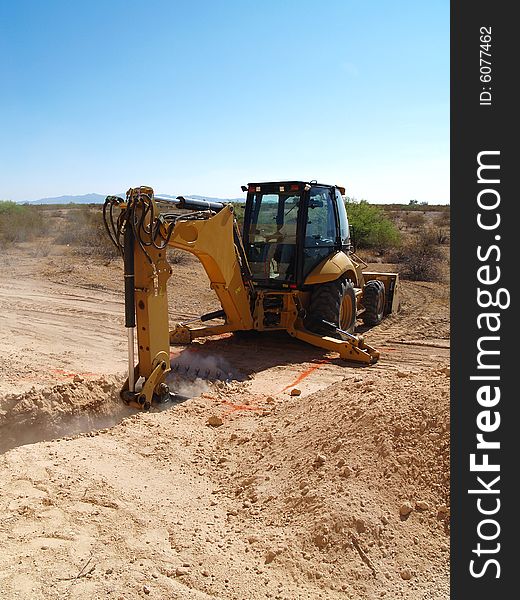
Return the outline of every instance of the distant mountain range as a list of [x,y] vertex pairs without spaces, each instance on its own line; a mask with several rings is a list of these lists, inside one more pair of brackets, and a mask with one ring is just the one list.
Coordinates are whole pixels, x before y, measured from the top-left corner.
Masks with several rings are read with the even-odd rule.
[[[54,204],[67,204],[71,203],[78,204],[101,204],[105,201],[106,195],[94,193],[88,193],[90,194],[78,195],[67,195],[55,197],[49,197],[25,202],[19,201],[21,203],[45,205]],[[221,198],[196,195],[184,196],[187,198],[220,202],[243,202],[245,198]],[[178,195],[162,194],[157,193],[157,196],[168,199],[174,200]],[[125,199],[125,193],[114,194]]]

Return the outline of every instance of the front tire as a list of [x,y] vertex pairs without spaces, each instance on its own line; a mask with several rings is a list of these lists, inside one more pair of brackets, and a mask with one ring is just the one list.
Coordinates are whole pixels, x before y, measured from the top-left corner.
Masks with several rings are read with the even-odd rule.
[[316,333],[333,337],[341,338],[341,333],[330,330],[332,329],[322,321],[328,321],[341,329],[350,333],[354,331],[356,320],[356,300],[354,288],[352,281],[345,279],[341,279],[331,282],[316,286],[313,291],[311,297],[306,325],[309,330]]
[[363,322],[367,325],[374,326],[379,324],[383,320],[385,304],[385,286],[380,280],[369,280],[364,287],[362,304],[365,308],[365,312],[363,314]]

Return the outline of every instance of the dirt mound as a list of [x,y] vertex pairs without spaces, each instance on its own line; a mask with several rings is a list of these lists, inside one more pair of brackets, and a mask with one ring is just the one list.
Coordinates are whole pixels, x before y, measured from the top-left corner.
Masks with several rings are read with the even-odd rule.
[[[252,382],[221,383],[208,392],[168,410],[134,414],[115,426],[90,435],[18,448],[1,456],[0,483],[5,491],[6,552],[11,558],[0,577],[8,591],[20,588],[19,578],[30,573],[29,583],[38,598],[62,598],[73,582],[77,599],[114,596],[135,599],[145,596],[167,598],[284,599],[293,600],[385,597],[434,600],[449,597],[448,486],[449,469],[448,408],[449,369],[445,367],[418,371],[348,370],[344,380],[306,397],[289,395],[292,388],[273,396],[252,392]],[[122,406],[114,395],[115,380],[104,379],[58,387],[37,412],[36,422],[45,415],[76,414],[80,405],[86,413],[105,414]],[[17,412],[29,419],[39,394],[22,395]],[[34,542],[26,546],[27,514]]]
[[297,398],[275,405],[271,417],[258,429],[243,436],[235,434],[222,441],[222,449],[238,457],[232,466],[236,482],[233,494],[239,515],[255,526],[253,549],[269,564],[273,562],[299,580],[310,580],[323,589],[325,598],[334,592],[346,592],[356,597],[371,597],[391,588],[394,597],[435,598],[448,596],[449,438],[448,370],[444,369],[418,374],[400,372],[391,375],[372,372],[349,378],[303,400]]
[[0,452],[24,444],[56,438],[111,426],[132,412],[119,400],[120,379],[114,376],[108,376],[87,380],[77,375],[72,382],[59,384],[49,388],[41,389],[32,388],[28,391],[20,394],[9,394],[0,399]]

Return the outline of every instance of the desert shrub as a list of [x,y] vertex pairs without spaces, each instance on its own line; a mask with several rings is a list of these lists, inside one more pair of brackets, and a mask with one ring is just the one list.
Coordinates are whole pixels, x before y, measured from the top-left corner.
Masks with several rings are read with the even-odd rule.
[[435,224],[440,227],[445,228],[449,228],[450,226],[451,219],[450,218],[450,212],[448,207],[448,210],[444,210],[438,213],[435,217]]
[[418,228],[424,226],[425,220],[426,220],[425,215],[421,212],[404,212],[401,218],[404,222],[409,228]]
[[4,245],[33,240],[46,234],[48,229],[47,222],[39,206],[22,205],[11,201],[0,201],[0,240]]
[[117,250],[110,240],[107,233],[103,222],[102,213],[102,206],[79,205],[67,211],[65,221],[55,233],[54,240],[56,244],[69,245],[79,254],[99,257],[104,258],[111,258],[119,255]]
[[408,203],[407,208],[413,210],[422,210],[428,207],[429,205],[428,201],[423,201],[419,202],[418,200],[410,200]]
[[358,201],[351,199],[347,199],[346,207],[350,225],[353,227],[357,246],[361,248],[372,248],[382,252],[398,246],[400,242],[400,234],[395,224],[386,216],[384,211],[381,207],[370,204],[364,200]]
[[441,268],[443,260],[443,254],[436,241],[435,233],[429,230],[425,230],[416,235],[399,250],[396,257],[397,262],[401,263],[400,272],[403,278],[418,281],[437,281],[441,279]]
[[390,203],[383,205],[385,212],[397,212],[401,213],[407,211],[419,212],[426,213],[438,213],[441,211],[449,210],[449,205],[444,205],[418,203],[413,205],[407,204]]
[[167,259],[170,264],[177,265],[182,264],[186,262],[188,257],[188,253],[186,251],[180,250],[176,248],[167,248]]
[[441,228],[437,228],[433,230],[437,243],[440,245],[448,244],[450,239],[450,233],[449,229]]

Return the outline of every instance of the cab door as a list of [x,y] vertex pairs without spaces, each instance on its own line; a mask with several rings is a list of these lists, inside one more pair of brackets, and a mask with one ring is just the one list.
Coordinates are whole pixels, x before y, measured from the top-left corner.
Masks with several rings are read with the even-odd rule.
[[309,191],[306,215],[305,232],[303,248],[303,279],[322,261],[342,248],[342,243],[339,224],[339,218],[335,195],[335,188],[320,186],[313,186]]
[[298,224],[299,220],[301,194],[298,184],[289,185],[281,184],[263,184],[254,188],[255,192],[249,192],[244,223],[243,237],[247,258],[253,277],[253,282],[268,287],[288,287],[295,282],[297,273]]
[[339,239],[342,249],[345,251],[349,250],[351,245],[350,242],[350,232],[347,213],[344,200],[339,189],[335,187],[334,191],[335,195],[336,206],[338,214],[339,228]]

